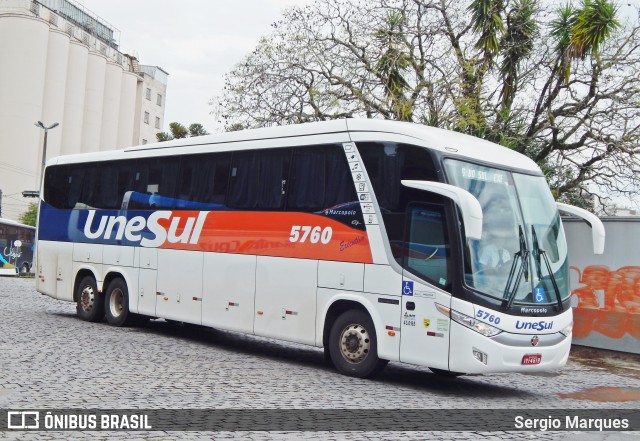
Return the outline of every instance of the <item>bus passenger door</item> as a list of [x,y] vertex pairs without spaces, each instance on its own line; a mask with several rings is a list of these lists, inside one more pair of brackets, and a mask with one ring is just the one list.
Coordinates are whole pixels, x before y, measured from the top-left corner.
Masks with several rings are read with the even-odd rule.
[[138,313],[154,317],[156,316],[156,301],[157,263],[157,248],[150,248],[138,247],[136,250],[139,272]]
[[448,369],[450,318],[438,310],[437,304],[450,308],[451,297],[447,290],[451,287],[450,272],[450,254],[445,222],[444,207],[438,204],[409,204],[406,217],[403,264],[402,307],[400,361],[424,365],[440,369]]

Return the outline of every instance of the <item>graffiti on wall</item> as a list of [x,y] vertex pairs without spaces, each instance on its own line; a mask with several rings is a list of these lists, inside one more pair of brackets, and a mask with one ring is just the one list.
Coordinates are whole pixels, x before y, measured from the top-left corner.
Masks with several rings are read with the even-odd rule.
[[569,267],[578,273],[580,286],[572,291],[574,310],[574,322],[573,335],[577,338],[584,338],[594,331],[613,339],[620,339],[627,334],[636,339],[640,339],[640,266],[626,266],[612,271],[608,266],[600,265],[591,265],[581,270],[574,266]]

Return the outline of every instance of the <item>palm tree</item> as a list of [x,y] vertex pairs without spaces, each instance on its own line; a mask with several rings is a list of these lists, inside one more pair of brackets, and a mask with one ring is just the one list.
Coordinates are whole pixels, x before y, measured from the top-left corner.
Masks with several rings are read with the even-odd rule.
[[177,122],[173,122],[169,124],[169,127],[172,137],[176,139],[186,138],[187,137],[189,132],[185,126]]
[[170,133],[164,132],[160,132],[156,134],[157,141],[161,142],[189,137],[193,137],[207,135],[209,134],[205,129],[202,124],[196,123],[191,124],[188,129],[183,125],[177,122],[171,122],[169,126]]
[[507,16],[507,24],[505,33],[500,43],[502,59],[500,70],[503,86],[501,92],[503,117],[505,120],[509,112],[515,96],[520,62],[528,57],[533,49],[535,39],[538,35],[538,27],[535,17],[537,6],[536,0],[518,0]]
[[559,9],[557,18],[551,22],[552,35],[556,40],[555,50],[560,63],[558,74],[566,84],[569,80],[571,59],[584,59],[589,55],[597,56],[602,45],[615,29],[619,28],[620,24],[615,17],[618,9],[613,3],[606,0],[583,0],[582,7],[577,9],[567,4]]
[[188,130],[189,132],[189,136],[192,137],[207,135],[209,134],[205,129],[202,124],[198,123],[194,123],[189,126]]
[[612,3],[606,0],[583,0],[583,7],[575,15],[571,30],[571,36],[568,48],[573,58],[585,58],[589,53],[598,54],[601,46],[616,28],[620,27],[620,23],[615,18],[617,7]]
[[556,18],[552,20],[550,25],[551,29],[551,36],[555,39],[556,44],[554,49],[558,60],[556,69],[558,77],[562,78],[566,84],[569,81],[571,57],[568,49],[571,41],[571,30],[574,23],[577,12],[570,4],[566,4],[558,9]]
[[373,35],[384,48],[384,52],[380,57],[376,64],[376,73],[382,81],[386,89],[385,93],[396,119],[406,121],[412,121],[412,104],[405,94],[409,88],[409,84],[403,76],[402,71],[408,68],[411,64],[409,56],[400,49],[403,43],[402,25],[404,22],[405,18],[400,12],[390,14],[387,18],[387,28],[377,30]]
[[502,18],[502,14],[504,10],[504,4],[502,0],[474,0],[468,8],[472,15],[472,25],[474,32],[481,34],[475,46],[485,53],[485,57],[490,58],[494,57],[500,51],[499,35],[505,31],[504,23]]

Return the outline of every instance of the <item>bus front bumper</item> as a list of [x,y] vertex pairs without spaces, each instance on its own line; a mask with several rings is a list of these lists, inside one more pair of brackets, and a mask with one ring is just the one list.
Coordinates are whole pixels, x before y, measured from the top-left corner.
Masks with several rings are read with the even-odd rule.
[[503,333],[493,337],[486,337],[473,330],[452,321],[450,348],[449,367],[451,371],[463,373],[516,372],[539,372],[556,370],[564,367],[567,362],[571,346],[571,336],[566,336],[558,332],[551,334],[513,334]]

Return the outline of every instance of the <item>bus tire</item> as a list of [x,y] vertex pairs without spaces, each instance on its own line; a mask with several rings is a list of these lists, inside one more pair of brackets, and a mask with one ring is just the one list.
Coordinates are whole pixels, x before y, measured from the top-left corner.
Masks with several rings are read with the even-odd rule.
[[129,311],[128,298],[128,289],[125,281],[119,277],[112,280],[109,284],[106,291],[104,305],[104,310],[107,321],[110,325],[118,327],[126,326],[130,324],[134,321],[134,314]]
[[28,274],[30,271],[29,265],[27,263],[23,263],[21,267],[21,273],[24,274]]
[[353,309],[344,312],[336,319],[332,325],[329,337],[329,354],[334,365],[339,372],[346,375],[361,378],[368,378],[379,372],[384,368],[388,361],[379,359],[377,351],[377,339],[373,322],[368,314],[361,310]]
[[77,308],[76,306],[77,315],[83,320],[91,322],[101,321],[104,317],[104,297],[102,293],[98,291],[95,279],[91,276],[85,276],[78,285],[76,294],[77,302]]

